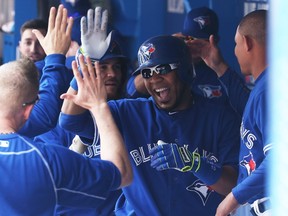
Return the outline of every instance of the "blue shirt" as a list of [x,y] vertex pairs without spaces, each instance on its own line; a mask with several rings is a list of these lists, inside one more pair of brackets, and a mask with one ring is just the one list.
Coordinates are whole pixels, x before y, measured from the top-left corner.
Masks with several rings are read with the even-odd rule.
[[60,146],[39,144],[18,134],[11,134],[7,135],[0,135],[0,199],[1,206],[0,211],[0,215],[45,215],[49,216],[54,215],[56,204],[74,207],[82,207],[91,208],[100,205],[106,198],[111,190],[115,190],[120,186],[121,180],[120,172],[114,164],[108,161],[104,161],[97,159],[89,159]]
[[[132,164],[134,176],[133,183],[129,186],[122,189],[125,196],[129,203],[117,202],[121,205],[116,207],[116,214],[120,214],[124,212],[128,212],[133,209],[136,215],[215,215],[216,209],[224,197],[211,189],[191,173],[184,173],[174,170],[158,171],[150,167],[150,160],[149,149],[156,145],[158,139],[168,143],[172,142],[182,146],[187,146],[191,152],[196,151],[203,157],[213,154],[222,165],[227,165],[236,166],[239,152],[239,129],[240,123],[234,111],[228,106],[213,103],[204,99],[197,98],[192,106],[188,109],[178,112],[170,113],[166,111],[158,109],[152,98],[147,99],[143,98],[137,99],[126,99],[108,102],[112,113],[117,124],[123,136]],[[91,116],[87,113],[80,115],[66,115],[62,113],[60,116],[60,126],[84,136],[94,139],[94,143],[100,137],[93,123]]]
[[239,171],[238,184],[232,191],[238,202],[242,204],[247,202],[252,203],[257,199],[262,198],[267,196],[267,183],[266,174],[270,161],[270,157],[267,156],[273,145],[268,129],[267,108],[267,80],[268,76],[267,71],[263,71],[259,76],[255,82],[255,86],[251,92],[250,96],[245,108],[241,125],[241,137],[239,161]]

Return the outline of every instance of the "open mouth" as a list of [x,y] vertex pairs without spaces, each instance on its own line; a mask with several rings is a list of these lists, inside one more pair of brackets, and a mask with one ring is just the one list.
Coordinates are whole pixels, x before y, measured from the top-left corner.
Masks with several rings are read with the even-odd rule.
[[169,100],[170,99],[170,95],[169,92],[170,94],[170,89],[168,88],[158,88],[160,89],[155,89],[155,94],[160,98],[161,102],[164,102]]

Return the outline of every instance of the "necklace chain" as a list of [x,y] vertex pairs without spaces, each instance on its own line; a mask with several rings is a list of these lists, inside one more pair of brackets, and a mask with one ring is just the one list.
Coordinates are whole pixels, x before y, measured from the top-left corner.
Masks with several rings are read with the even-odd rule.
[[0,132],[0,134],[5,135],[12,134],[16,133],[13,131],[9,131],[11,132]]

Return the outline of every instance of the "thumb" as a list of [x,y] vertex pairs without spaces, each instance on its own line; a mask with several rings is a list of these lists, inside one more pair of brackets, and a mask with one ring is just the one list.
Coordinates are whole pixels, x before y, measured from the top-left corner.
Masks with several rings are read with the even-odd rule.
[[70,100],[74,100],[76,96],[77,95],[73,95],[68,93],[65,93],[61,95],[60,98],[63,99]]
[[216,42],[215,37],[214,35],[210,35],[209,39],[209,43],[214,47],[216,46]]

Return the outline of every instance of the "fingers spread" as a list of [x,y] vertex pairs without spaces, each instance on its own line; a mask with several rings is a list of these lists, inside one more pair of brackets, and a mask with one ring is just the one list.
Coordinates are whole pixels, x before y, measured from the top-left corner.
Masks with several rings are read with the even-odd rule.
[[96,76],[94,68],[92,64],[91,59],[92,58],[88,57],[86,58],[88,70],[89,74],[89,76],[95,78]]
[[65,32],[66,30],[67,25],[68,15],[67,9],[63,8],[62,11],[62,19],[60,24],[60,28],[62,32]]
[[72,68],[74,76],[77,82],[78,87],[80,84],[81,86],[82,78],[82,77],[78,69],[78,67],[76,61],[73,61],[72,64]]
[[107,32],[108,18],[108,12],[109,11],[105,10],[102,15],[102,17],[101,30]]
[[63,5],[60,5],[58,8],[58,9],[55,21],[55,27],[56,29],[60,29],[62,21],[63,13],[63,7],[64,9]]
[[84,15],[81,19],[80,27],[81,29],[81,35],[82,37],[85,33],[86,35],[87,29],[87,20],[85,16]]
[[52,29],[54,29],[55,25],[56,8],[55,7],[51,7],[49,16],[48,27],[48,32],[51,32]]
[[66,28],[66,33],[67,35],[71,35],[72,31],[73,23],[74,19],[73,21],[73,17],[69,17],[68,22],[68,24]]
[[93,19],[93,10],[91,9],[89,9],[87,13],[87,21],[88,33],[94,32],[93,31],[93,27],[94,29],[93,22],[94,24]]
[[95,65],[95,69],[96,77],[100,77],[100,73],[101,69],[100,71],[100,66],[99,62],[96,62]]
[[97,33],[100,29],[101,23],[100,24],[101,20],[101,7],[97,7],[95,8],[95,12],[94,27],[94,28]]

